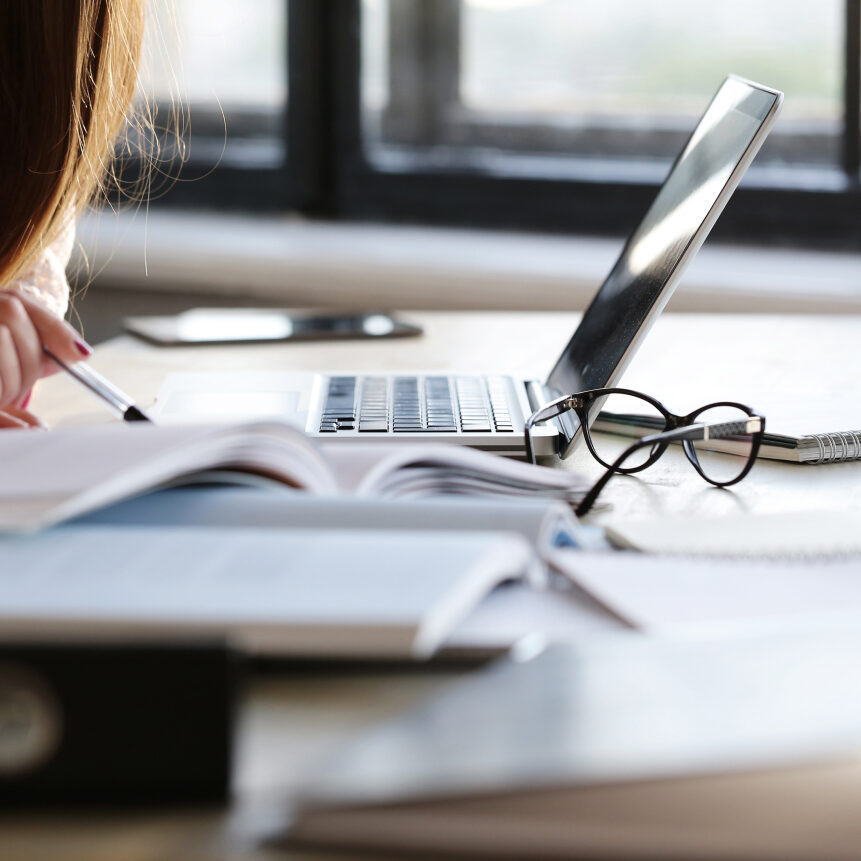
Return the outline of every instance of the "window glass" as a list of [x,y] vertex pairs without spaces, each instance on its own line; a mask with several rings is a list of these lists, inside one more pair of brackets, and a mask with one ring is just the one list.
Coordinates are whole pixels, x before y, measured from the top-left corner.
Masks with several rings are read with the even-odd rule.
[[[139,88],[140,96],[160,106],[160,121],[169,121],[169,113],[163,107],[178,101],[187,111],[191,140],[189,154],[193,161],[223,160],[283,160],[282,124],[287,98],[286,0],[254,0],[249,4],[230,0],[154,0],[150,4]],[[232,148],[234,141],[243,141],[243,147]]]
[[370,115],[378,115],[386,105],[389,97],[388,10],[388,0],[363,0],[361,13],[362,27],[362,94],[364,107]]
[[249,4],[233,0],[158,0],[150,5],[145,52],[143,89],[160,99],[168,99],[178,91],[190,104],[220,104],[226,108],[252,106],[279,109],[286,100],[286,33],[284,0],[254,0]]
[[[399,81],[422,81],[414,98],[379,99],[380,85],[364,84],[363,102],[370,145],[425,144],[430,147],[603,158],[672,159],[724,76],[731,71],[785,91],[784,111],[759,161],[837,165],[842,107],[843,0],[739,0],[637,0],[437,0],[429,5],[416,0],[364,0],[362,9],[374,22],[365,27],[364,62],[381,69],[379,53],[388,51],[391,88]],[[398,38],[417,29],[424,39],[400,52]],[[383,26],[395,37],[381,38]]]

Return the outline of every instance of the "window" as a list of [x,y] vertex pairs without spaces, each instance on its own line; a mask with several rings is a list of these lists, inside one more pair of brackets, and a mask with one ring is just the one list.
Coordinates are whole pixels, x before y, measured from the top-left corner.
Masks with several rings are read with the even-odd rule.
[[179,59],[191,111],[190,162],[182,176],[205,178],[177,185],[164,202],[302,212],[325,216],[623,234],[635,224],[724,74],[733,71],[786,91],[783,114],[716,229],[725,237],[814,242],[861,248],[859,177],[860,0],[724,0],[720,5],[699,0],[606,0],[601,5],[583,0],[258,0],[250,5],[227,0],[176,0],[182,49],[162,38],[170,56]]
[[419,3],[363,0],[363,110],[369,147],[401,144],[451,146],[456,161],[472,151],[561,157],[570,162],[587,157],[591,163],[612,160],[659,161],[663,168],[681,147],[709,95],[729,69],[764,82],[779,81],[788,95],[783,115],[766,157],[773,161],[837,165],[839,158],[842,64],[834,47],[840,44],[843,19],[843,0],[825,0],[817,4],[779,0],[726,0],[719,4],[701,3],[694,17],[690,0],[607,0],[599,7],[588,0],[467,0],[435,3],[427,16]]
[[[148,7],[149,14],[139,86],[140,98],[148,102],[162,139],[155,156],[158,166],[154,182],[156,199],[163,192],[180,203],[199,202],[226,207],[286,208],[290,201],[285,194],[287,149],[285,136],[288,84],[287,61],[287,7],[284,0],[256,0],[252,5],[225,0],[155,0]],[[179,136],[185,141],[182,156],[171,143]]]

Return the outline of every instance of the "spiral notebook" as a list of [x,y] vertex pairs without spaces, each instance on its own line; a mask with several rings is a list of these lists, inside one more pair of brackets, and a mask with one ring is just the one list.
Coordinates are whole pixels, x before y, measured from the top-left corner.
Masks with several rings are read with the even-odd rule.
[[[773,432],[771,427],[781,430],[789,430],[795,422],[787,422],[772,418],[771,412],[766,410],[766,430],[758,456],[764,458],[815,465],[856,460],[861,460],[861,429],[793,435]],[[630,417],[626,417],[626,423],[620,423],[608,414],[600,413],[592,426],[593,430],[628,436],[637,436],[663,429],[663,425],[656,426],[652,417],[642,416],[637,424],[630,424]],[[709,445],[714,450],[730,453],[743,453],[742,447],[731,440],[710,440]]]

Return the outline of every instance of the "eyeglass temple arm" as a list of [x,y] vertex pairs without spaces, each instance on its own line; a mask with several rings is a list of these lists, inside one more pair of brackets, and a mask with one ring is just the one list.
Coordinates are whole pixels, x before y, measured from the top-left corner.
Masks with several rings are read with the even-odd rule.
[[625,450],[594,485],[579,504],[575,512],[578,517],[586,514],[593,506],[602,489],[628,457],[636,451],[643,447],[677,441],[720,439],[739,435],[761,432],[763,424],[761,417],[753,416],[743,420],[718,423],[690,425],[657,434],[653,434],[642,438]]
[[[757,416],[751,416],[744,420],[739,420],[728,422],[693,424],[641,438],[637,445],[661,442],[671,442],[689,440],[699,440],[722,439],[734,436],[757,433],[762,430],[762,419]],[[624,453],[621,458],[628,457]],[[617,463],[614,468],[621,464]]]
[[581,399],[571,395],[562,397],[550,402],[538,410],[529,417],[525,424],[526,429],[530,429],[536,424],[545,422],[557,417],[567,411],[579,407],[582,403]]
[[[628,457],[641,448],[663,441],[665,433],[647,436],[642,438],[628,447],[604,473],[592,487],[580,502],[575,511],[577,517],[585,515],[593,506],[603,488]],[[677,431],[667,433],[677,433]]]

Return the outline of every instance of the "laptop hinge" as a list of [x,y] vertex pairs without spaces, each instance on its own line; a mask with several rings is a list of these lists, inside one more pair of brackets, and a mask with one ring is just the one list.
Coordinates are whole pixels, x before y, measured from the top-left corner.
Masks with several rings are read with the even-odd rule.
[[[559,433],[557,440],[557,450],[560,457],[567,457],[573,449],[580,436],[579,431],[580,424],[575,414],[569,411],[547,423],[556,426]],[[563,394],[551,388],[539,381],[526,381],[527,398],[532,409],[536,410]]]

